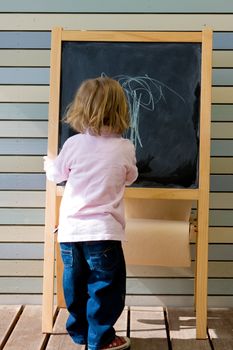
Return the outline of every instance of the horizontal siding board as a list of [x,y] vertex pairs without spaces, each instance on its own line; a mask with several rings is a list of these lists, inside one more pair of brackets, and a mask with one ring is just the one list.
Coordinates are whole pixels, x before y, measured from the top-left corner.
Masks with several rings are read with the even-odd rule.
[[[212,105],[212,121],[233,121],[233,105]],[[233,63],[233,59],[232,57],[232,61]]]
[[[35,50],[37,49],[32,50],[28,49],[24,50],[2,49],[0,57],[0,67],[50,67],[50,50]],[[220,51],[215,50],[213,53],[213,67],[222,67],[229,68],[233,67],[233,52],[224,50]]]
[[[213,60],[212,65],[213,63],[213,67],[233,67],[233,51],[227,51],[221,50],[223,51],[213,51]],[[231,29],[232,31],[232,28]]]
[[[218,156],[227,156],[232,157],[233,155],[233,140],[212,140],[211,145],[211,156],[217,157]],[[231,161],[230,159],[229,161]]]
[[14,304],[24,304],[29,305],[27,304],[34,305],[41,305],[42,303],[42,295],[40,294],[20,294],[14,293],[16,294],[0,294],[0,303],[5,305]]
[[[50,65],[50,50],[6,50],[2,49],[1,51],[0,60],[0,66],[3,67],[11,67],[17,66],[17,67],[21,66],[32,67],[49,67]],[[219,58],[218,62],[219,61],[223,61],[224,59]]]
[[[51,49],[51,31],[45,32],[40,32],[26,31],[28,32],[20,31],[15,32],[13,31],[5,31],[0,33],[0,49],[33,49],[31,48],[39,49]],[[226,33],[222,32],[214,33],[213,38],[213,50],[228,50],[233,49],[233,32]],[[137,29],[137,24],[135,24],[135,28]],[[118,30],[119,29],[124,29],[119,26]]]
[[44,238],[44,227],[43,225],[39,226],[13,226],[9,224],[10,225],[1,225],[0,228],[0,242],[19,242],[23,243],[24,242],[39,242],[39,243],[43,242]]
[[[174,279],[159,278],[154,280],[149,278],[127,278],[127,288],[126,293],[132,295],[141,295],[139,294],[148,295],[162,294],[171,295],[177,295],[181,294],[188,295],[193,295],[194,287],[194,283],[193,279],[182,279],[178,278]],[[10,293],[8,294],[17,293],[23,293],[37,294],[42,292],[42,277],[13,277],[9,278],[5,277],[0,277],[0,293]],[[233,279],[209,279],[208,284],[208,294],[211,295],[221,294],[222,295],[231,295],[233,286]]]
[[228,174],[226,175],[211,175],[210,178],[210,191],[217,192],[232,192],[233,190],[233,175]]
[[[233,227],[231,226],[228,227],[224,226],[223,227],[219,226],[220,227],[209,227],[208,232],[208,242],[211,244],[219,243],[222,244],[232,244],[233,242]],[[196,243],[196,231],[195,233],[193,227],[191,230],[190,238],[190,242],[191,244]],[[194,254],[193,257],[196,255],[193,253]]]
[[0,137],[13,137],[18,138],[22,137],[27,137],[30,135],[31,138],[46,138],[48,135],[48,125],[47,121],[0,121]]
[[[13,67],[8,68],[4,67],[0,68],[0,84],[6,84],[10,85],[12,84],[17,85],[15,84],[34,85],[49,85],[49,68],[43,67],[45,68],[36,68],[32,67],[28,68],[21,67],[17,68]],[[233,85],[233,69],[222,69],[213,69],[213,85],[218,86],[222,86]],[[233,21],[233,15],[232,18]]]
[[[35,172],[43,172],[43,160],[42,156],[9,156],[0,156],[0,172],[12,173],[12,172],[16,173]],[[220,157],[222,158],[215,157],[211,157],[211,174],[233,174],[233,157]]]
[[[144,296],[140,295],[126,295],[126,305],[131,306],[152,306],[161,306],[182,307],[187,306],[193,307],[193,296],[177,295],[148,295]],[[4,305],[13,304],[32,304],[37,305],[42,303],[42,294],[28,294],[24,293],[20,294],[14,293],[16,294],[0,294],[0,303]],[[208,296],[208,307],[228,307],[226,308],[233,307],[233,300],[232,296]]]
[[[195,262],[193,262],[191,268],[173,267],[147,266],[127,266],[127,277],[135,277],[137,276],[154,278],[163,277],[169,278],[182,277],[189,277],[193,278],[195,269]],[[0,277],[7,276],[12,277],[19,276],[23,277],[30,276],[43,276],[43,260],[0,260]],[[233,278],[233,262],[209,262],[208,267],[208,276],[211,278],[215,277],[226,278]]]
[[[45,207],[45,191],[38,192],[38,191],[0,191],[0,207],[10,207],[15,208],[26,207],[30,207],[34,208],[39,207]],[[233,193],[223,193],[210,193],[210,209],[231,209],[233,201]]]
[[45,207],[45,193],[44,191],[40,192],[39,191],[35,192],[31,191],[24,192],[26,191],[0,191],[0,207],[10,207],[14,208],[27,207],[35,208],[39,207],[40,208]]
[[47,140],[45,139],[17,139],[3,138],[1,139],[0,140],[0,154],[3,155],[45,155],[47,152]]
[[[48,120],[48,103],[38,103],[40,104],[34,103],[0,103],[0,120],[12,120],[10,119],[17,120],[17,119],[24,120]],[[212,121],[233,121],[233,105],[212,105]]]
[[48,118],[48,103],[38,103],[40,104],[32,103],[0,103],[0,120],[11,120],[11,119],[15,120],[19,119],[24,120],[47,120]]
[[[0,140],[0,155],[14,155],[18,154],[25,155],[42,155],[46,154],[47,150],[47,139],[35,139],[13,138],[4,138]],[[211,143],[211,156],[215,157],[220,156],[225,156],[233,157],[233,140],[213,140]]]
[[0,174],[0,189],[3,190],[45,190],[46,181],[45,174]]
[[[21,85],[0,85],[0,102],[49,102],[49,86],[37,86],[31,85],[33,86]],[[233,103],[233,87],[212,87],[212,103],[221,103],[225,104],[229,103]]]
[[[48,125],[47,121],[0,121],[0,137],[27,137],[29,136],[35,138],[46,138],[48,134],[47,129],[48,131]],[[233,139],[233,122],[212,122],[211,129],[211,137],[217,139]]]
[[[45,174],[0,174],[0,190],[44,190],[45,188]],[[233,192],[233,175],[211,175],[210,180],[210,187],[211,191],[220,192]]]
[[[213,38],[213,47],[214,49],[223,50],[229,50],[233,49],[233,32],[228,32],[230,33],[214,33]],[[231,29],[232,31],[232,28]]]
[[[0,156],[0,171],[7,173],[23,173],[28,172],[32,173],[39,172],[43,172],[43,159],[41,155],[47,153],[46,146],[43,147],[44,152],[40,150],[40,156]],[[229,157],[220,157],[222,158],[215,157],[211,157],[211,174],[233,174],[233,158]],[[21,150],[20,154],[21,153],[26,154],[26,147],[25,150]],[[8,143],[0,142],[0,144],[5,146]],[[11,155],[12,151],[10,153],[8,148],[7,152]],[[20,151],[16,149],[15,154]],[[30,142],[25,144],[33,145]]]
[[0,121],[0,137],[13,137],[18,138],[22,137],[27,137],[30,135],[31,138],[46,138],[48,135],[48,125],[47,121]]
[[0,172],[10,173],[12,172],[16,173],[35,172],[43,172],[43,160],[42,156],[0,156]]
[[14,68],[3,67],[5,68],[0,68],[0,84],[6,84],[11,85],[11,84],[40,85],[48,85],[49,83],[49,68],[31,68],[33,67],[27,68]]
[[[134,296],[128,295],[126,298],[126,305],[133,306],[143,306],[141,305],[149,306],[154,305],[152,306],[181,307],[188,306],[193,307],[194,303],[194,299],[193,296],[189,296],[181,295],[183,296],[170,295],[172,296],[166,295],[150,296],[148,295],[144,296],[140,295],[138,296]],[[232,296],[208,296],[208,307],[229,307],[233,306],[233,300]]]
[[212,101],[213,103],[232,104],[233,102],[233,87],[213,87],[212,90]]
[[[0,191],[0,207],[13,207],[11,208],[30,207],[35,208],[37,207],[42,208],[40,207],[45,207],[45,192],[31,191]],[[210,209],[231,209],[233,201],[233,193],[227,193],[210,193]]]
[[[172,267],[150,266],[127,266],[127,277],[148,277],[152,278],[163,277],[168,277],[172,278],[177,277],[194,277],[195,271],[195,262],[192,262],[191,267]],[[230,261],[226,262],[208,262],[208,276],[211,278],[216,277],[220,277],[233,278],[233,262]],[[28,275],[30,273],[28,264],[27,266],[27,261],[18,261],[18,263],[22,263],[23,267],[24,265]],[[5,270],[3,268],[2,276],[4,276]],[[6,261],[2,260],[2,261],[3,264]],[[23,268],[22,271],[23,274]]]
[[[21,85],[0,85],[0,102],[49,102],[49,86],[39,86],[41,85],[36,86],[32,85],[33,86]],[[233,103],[233,87],[226,86],[228,87],[212,87],[212,102],[215,103],[223,103],[221,104]]]
[[[7,259],[16,259],[21,260],[30,259],[35,260],[39,259],[43,259],[43,243],[12,243],[6,242],[8,243],[0,243],[0,255],[2,260]],[[209,261],[233,261],[233,250],[232,244],[209,244]],[[193,261],[195,258],[195,246],[193,243],[191,246],[191,255]],[[1,209],[0,212],[1,214]]]
[[213,72],[212,77],[212,84],[216,86],[228,86],[228,85],[232,86],[233,84],[233,69],[227,68],[229,69],[222,69],[218,68],[220,69],[213,69],[212,72]]
[[[185,294],[189,294],[193,295],[194,291],[194,284],[192,279],[179,279],[179,278],[171,280],[167,279],[159,279],[159,278],[155,280],[151,279],[137,279],[131,278],[127,280],[127,294]],[[219,294],[226,295],[231,295],[233,286],[233,280],[229,279],[209,279],[208,284],[208,294],[211,295]]]
[[45,211],[44,209],[16,209],[12,208],[8,209],[4,208],[0,208],[0,223],[3,225],[10,225],[8,224],[17,225],[43,225],[44,223]]
[[[0,242],[43,242],[44,238],[44,225],[38,226],[18,226],[16,225],[12,226],[8,225],[2,225],[0,228]],[[233,227],[209,227],[209,243],[233,243]]]
[[[209,217],[209,222],[210,226],[229,226],[229,227],[233,226],[233,210],[210,210]],[[232,247],[231,248],[232,250]]]
[[[220,277],[233,278],[233,262],[209,262],[208,265],[208,275],[210,278],[215,277]],[[195,271],[194,266],[193,267],[193,271]]]
[[6,2],[2,2],[0,8],[1,12],[21,12],[25,13],[30,12],[60,12],[64,13],[81,12],[93,13],[104,12],[156,12],[169,12],[173,13],[186,12],[202,12],[210,13],[233,12],[233,4],[229,1],[224,1],[220,2],[217,0],[212,0],[211,3],[198,0],[194,2],[188,2],[184,0],[177,0],[175,4],[173,0],[164,1],[160,0],[155,2],[148,0],[142,2],[139,0],[134,0],[133,3],[122,0],[118,0],[117,2],[110,2],[107,0],[94,0],[90,2],[79,0],[74,1],[72,0],[66,0],[65,2],[61,0],[50,0],[49,2],[45,0],[41,0],[40,3],[32,2],[29,0],[21,0],[20,3],[16,0],[9,0]]
[[41,243],[14,243],[16,244],[8,243],[1,243],[0,246],[0,253],[1,259],[15,259],[13,260],[21,259],[25,260],[26,259],[30,259],[35,260],[39,259],[39,260],[43,259],[43,253],[44,245]]
[[0,280],[0,293],[7,293],[11,294],[18,293],[27,293],[34,294],[41,293],[42,291],[42,278],[38,277],[26,277],[22,278],[18,277],[13,277],[9,278],[5,277],[1,277]]
[[53,14],[38,14],[34,13],[28,14],[21,14],[17,13],[11,14],[6,14],[0,13],[0,30],[13,31],[19,30],[20,31],[26,30],[33,31],[40,30],[47,31],[59,26],[65,29],[88,30],[142,30],[187,31],[200,31],[205,26],[211,27],[216,31],[228,31],[232,30],[233,14],[228,14],[171,14],[168,13],[164,14],[131,14],[126,13],[122,14],[79,14],[81,13],[73,14],[61,14],[57,13]]
[[51,45],[51,36],[50,32],[19,32],[3,31],[5,32],[0,32],[0,48],[3,49],[26,49],[30,48],[41,49],[50,49]]
[[[167,279],[158,279],[160,278],[154,280],[145,278],[143,279],[129,278],[127,281],[127,294],[194,294],[194,286],[193,279],[179,279],[179,278],[171,280]],[[233,287],[233,279],[209,279],[208,284],[208,294],[211,295],[219,294],[224,295],[231,295]]]
[[[18,119],[25,120],[48,120],[48,103],[38,103],[40,104],[34,103],[0,103],[0,120]],[[212,121],[233,121],[233,105],[212,105]]]
[[209,242],[212,243],[233,243],[233,227],[210,227],[209,230]]
[[219,158],[215,157],[212,157],[211,160],[211,169],[210,169],[212,174],[232,174],[233,172],[233,158],[229,157],[224,158],[224,157]]
[[[0,57],[0,66],[5,67],[11,67],[18,66],[25,67],[23,66],[30,67],[37,67],[35,66],[44,67],[50,67],[50,50],[28,50],[30,49],[24,50],[6,50],[2,49]],[[213,67],[222,67],[229,68],[233,67],[233,51],[213,51]]]
[[214,139],[232,139],[233,137],[233,122],[212,122],[211,127],[211,138]]
[[[194,286],[193,279],[173,279],[172,281],[168,279],[157,279],[155,280],[146,278],[142,279],[131,278],[127,280],[127,293],[130,294],[193,294]],[[232,286],[232,280],[222,280],[223,284],[221,287],[219,280],[209,280],[209,294],[217,294],[215,293],[224,294],[231,294],[230,289]],[[223,287],[228,289],[223,291]]]
[[[229,227],[229,228],[233,226],[233,210],[225,209],[210,209],[209,212],[209,226],[212,227],[224,227],[222,226]],[[196,217],[196,209],[192,209],[192,217]]]
[[233,248],[232,244],[209,244],[209,261],[214,260],[220,260],[222,261],[233,260]]
[[223,192],[225,193],[210,193],[210,208],[213,209],[232,209],[233,199],[233,193],[227,193]]
[[49,100],[49,86],[43,86],[11,85],[0,85],[0,102],[48,102]]
[[11,277],[16,276],[43,276],[43,261],[41,260],[34,260],[36,261],[28,260],[0,260],[0,276],[7,276]]

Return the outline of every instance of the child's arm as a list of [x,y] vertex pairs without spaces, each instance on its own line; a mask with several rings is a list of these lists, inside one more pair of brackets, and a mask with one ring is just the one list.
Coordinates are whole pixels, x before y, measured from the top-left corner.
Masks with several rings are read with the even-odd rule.
[[67,180],[69,175],[70,169],[70,164],[69,166],[70,161],[69,156],[67,144],[67,141],[63,146],[63,147],[61,151],[58,156],[54,159],[52,159],[47,156],[44,157],[44,169],[46,173],[47,179],[54,182],[59,183]]
[[131,143],[130,145],[130,150],[129,155],[130,153],[130,159],[126,175],[126,185],[128,186],[130,185],[137,179],[138,175],[138,170],[136,164],[135,148],[134,147]]

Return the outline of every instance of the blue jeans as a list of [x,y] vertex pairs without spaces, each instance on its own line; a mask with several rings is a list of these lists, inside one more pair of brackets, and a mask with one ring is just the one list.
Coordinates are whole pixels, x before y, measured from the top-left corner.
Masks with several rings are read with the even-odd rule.
[[88,344],[88,349],[93,350],[98,350],[113,340],[115,336],[115,331],[113,327],[120,315],[125,305],[126,281],[126,273],[124,257],[120,241],[94,241],[91,242],[60,243],[61,253],[64,265],[63,282],[64,295],[69,315],[66,326],[68,332],[75,343],[84,344]]

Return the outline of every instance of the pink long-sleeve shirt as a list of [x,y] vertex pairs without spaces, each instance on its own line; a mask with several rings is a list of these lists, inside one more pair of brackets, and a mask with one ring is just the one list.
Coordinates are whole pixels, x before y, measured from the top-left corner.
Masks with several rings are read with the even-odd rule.
[[58,239],[59,242],[73,242],[103,240],[125,240],[125,223],[123,198],[125,186],[133,183],[136,179],[138,175],[135,156],[135,150],[133,145],[129,140],[125,139],[118,135],[105,133],[100,136],[94,136],[88,133],[82,134],[78,134],[69,138],[64,144],[62,150],[55,160],[46,159],[45,164],[45,169],[48,180],[58,183],[67,180],[60,208]]

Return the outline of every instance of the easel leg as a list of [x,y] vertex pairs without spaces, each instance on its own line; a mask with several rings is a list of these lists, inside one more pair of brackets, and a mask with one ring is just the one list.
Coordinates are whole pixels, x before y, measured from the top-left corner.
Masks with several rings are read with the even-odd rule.
[[63,278],[63,264],[60,251],[59,243],[56,243],[56,272],[57,290],[57,306],[61,308],[62,308],[66,307],[64,299],[63,286],[62,280]]
[[[56,242],[56,271],[57,291],[57,306],[61,308],[65,308],[66,307],[64,297],[62,280],[63,276],[63,264],[60,251],[60,247],[58,242]],[[57,200],[56,206],[57,220],[58,220],[59,211],[61,200],[62,197],[58,197]]]
[[197,339],[205,339],[207,336],[207,288],[208,276],[207,274],[208,266],[208,207],[204,208],[202,201],[200,200],[198,204],[198,227],[196,249],[197,249],[196,256],[196,275],[195,292],[196,314],[196,333]]
[[56,211],[56,185],[52,183],[47,182],[46,199],[45,227],[44,253],[44,265],[43,288],[42,313],[42,332],[47,333],[52,333],[53,327],[54,298],[54,273],[55,255],[54,234],[53,232],[55,228],[57,222]]
[[[194,271],[194,311],[196,311],[196,301],[197,291],[196,292],[197,285],[196,287],[197,281],[196,282],[197,272],[197,257],[195,258]],[[197,246],[197,223],[195,219],[195,224],[193,224],[192,233],[195,232],[195,236],[196,248]]]
[[54,257],[55,259],[54,252],[54,236],[53,232],[46,232],[45,235],[44,262],[44,266],[43,289],[42,313],[42,333],[52,333],[53,325],[53,320],[54,298]]

